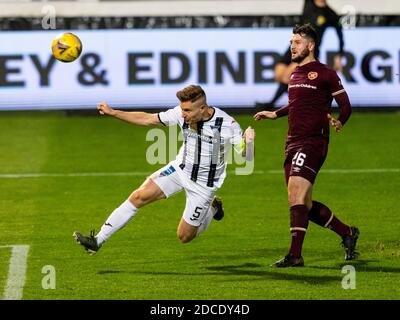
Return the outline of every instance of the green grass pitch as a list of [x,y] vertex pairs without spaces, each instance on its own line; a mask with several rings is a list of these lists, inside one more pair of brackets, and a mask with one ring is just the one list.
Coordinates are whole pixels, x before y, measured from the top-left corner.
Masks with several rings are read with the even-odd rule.
[[[275,269],[268,266],[287,252],[290,240],[288,206],[282,168],[284,145],[288,119],[255,123],[249,115],[236,117],[243,129],[251,124],[257,131],[255,169],[257,174],[242,176],[233,174],[233,165],[228,170],[228,176],[218,193],[224,200],[225,217],[221,222],[214,221],[206,232],[189,244],[181,244],[175,234],[186,200],[183,193],[143,208],[125,228],[113,236],[96,256],[89,256],[72,238],[73,231],[89,232],[91,228],[99,229],[106,218],[144,180],[146,172],[152,172],[162,166],[147,164],[145,155],[147,148],[155,142],[145,140],[149,128],[133,126],[114,119],[99,117],[66,116],[61,112],[5,112],[0,114],[0,246],[22,244],[30,246],[23,299],[252,299],[400,299],[400,257],[399,206],[400,174],[399,113],[354,113],[341,134],[332,133],[328,158],[315,184],[314,199],[324,202],[347,224],[359,226],[361,233],[358,244],[359,258],[346,264],[338,235],[310,223],[303,250],[305,268]],[[0,294],[6,287],[11,249],[3,247],[0,251]],[[342,267],[347,264],[354,266],[356,273],[356,289],[342,289]],[[53,266],[56,272],[55,289],[44,289],[41,283],[47,274],[42,272],[44,266]],[[97,173],[131,172],[131,175],[114,175],[72,176],[67,173]],[[55,174],[60,175],[19,176],[24,173]]]

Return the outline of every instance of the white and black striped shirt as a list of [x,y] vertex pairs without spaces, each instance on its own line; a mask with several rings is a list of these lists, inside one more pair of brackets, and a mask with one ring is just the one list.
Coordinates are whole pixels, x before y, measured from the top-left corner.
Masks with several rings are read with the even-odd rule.
[[191,180],[203,185],[220,188],[226,175],[226,157],[231,150],[231,145],[236,146],[241,144],[243,134],[240,126],[235,119],[220,109],[213,107],[214,113],[208,121],[197,122],[197,130],[190,128],[183,118],[180,106],[159,113],[159,119],[162,124],[169,126],[178,124],[182,131],[184,142],[176,158],[180,164],[181,169],[186,173]]

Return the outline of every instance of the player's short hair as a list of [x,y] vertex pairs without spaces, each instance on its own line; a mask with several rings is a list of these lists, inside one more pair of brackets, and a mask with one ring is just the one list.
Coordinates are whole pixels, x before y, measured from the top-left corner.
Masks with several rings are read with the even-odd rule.
[[200,86],[196,85],[189,85],[176,93],[177,98],[182,102],[188,102],[186,101],[194,102],[203,97],[205,98],[206,96],[204,91]]
[[316,44],[318,44],[318,36],[316,31],[314,27],[309,23],[301,25],[295,25],[293,29],[293,34],[298,34],[302,36],[302,37],[306,37],[308,40],[313,42]]

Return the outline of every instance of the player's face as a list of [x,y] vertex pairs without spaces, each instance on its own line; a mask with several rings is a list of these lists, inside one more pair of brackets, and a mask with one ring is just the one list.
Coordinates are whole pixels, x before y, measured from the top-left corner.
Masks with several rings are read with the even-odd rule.
[[291,44],[291,58],[293,62],[300,63],[307,57],[310,55],[311,42],[305,37],[303,37],[299,34],[293,34],[293,35],[290,42]]
[[203,114],[203,107],[204,103],[203,99],[200,99],[194,102],[189,101],[185,102],[181,102],[180,105],[182,111],[182,115],[184,119],[184,121],[190,125],[199,121],[202,120]]

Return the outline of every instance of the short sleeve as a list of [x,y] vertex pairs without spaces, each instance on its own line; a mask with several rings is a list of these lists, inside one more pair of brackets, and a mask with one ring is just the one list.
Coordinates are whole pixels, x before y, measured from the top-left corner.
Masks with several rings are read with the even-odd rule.
[[328,83],[332,96],[335,96],[341,93],[345,92],[345,90],[342,84],[342,82],[341,80],[335,71],[331,70],[330,71],[328,74]]
[[181,115],[181,110],[180,106],[175,106],[177,107],[173,108],[167,110],[163,112],[158,113],[158,117],[161,123],[166,126],[170,126],[178,124],[179,120],[182,116]]

